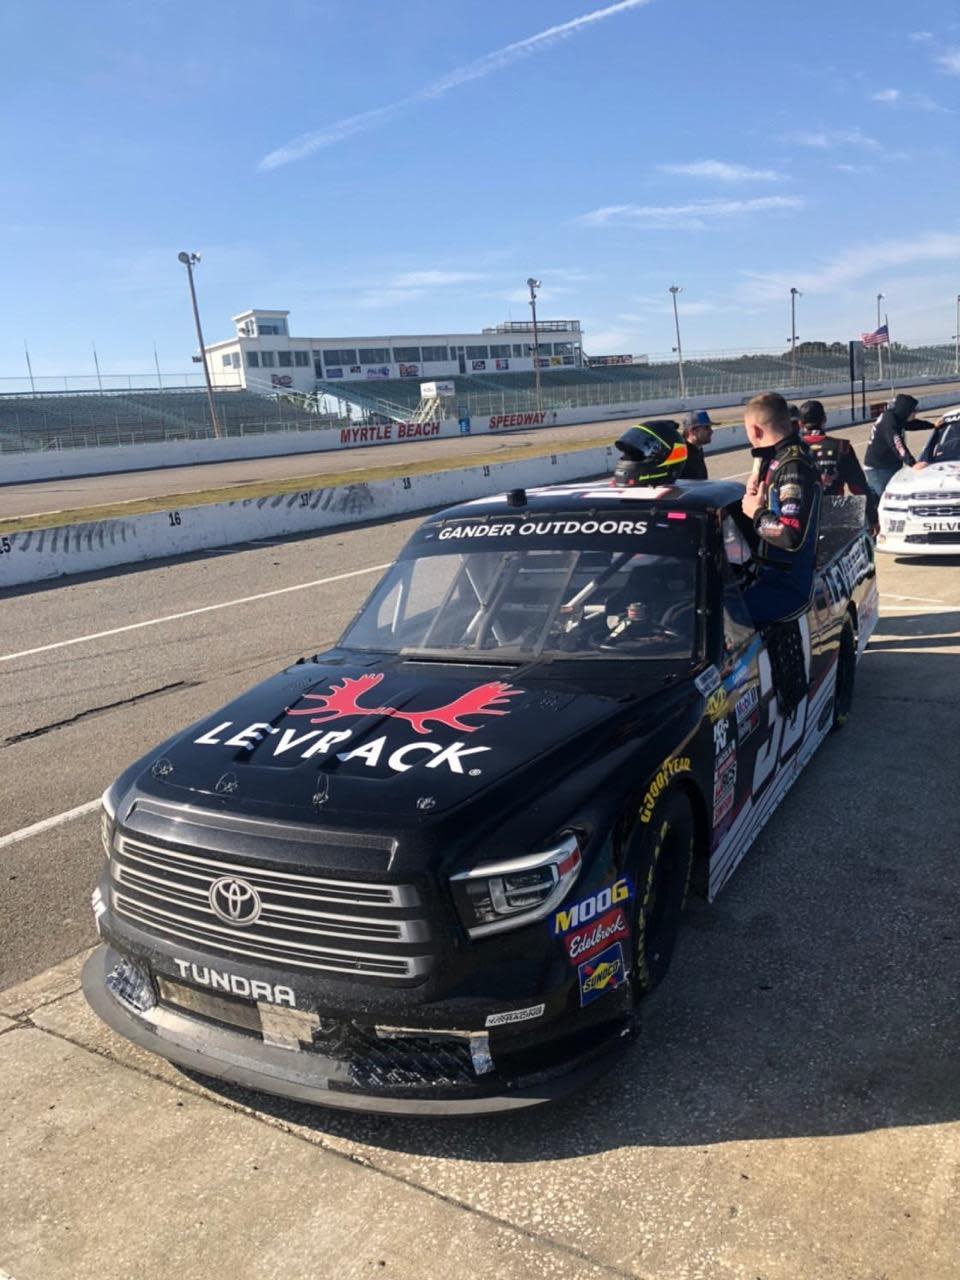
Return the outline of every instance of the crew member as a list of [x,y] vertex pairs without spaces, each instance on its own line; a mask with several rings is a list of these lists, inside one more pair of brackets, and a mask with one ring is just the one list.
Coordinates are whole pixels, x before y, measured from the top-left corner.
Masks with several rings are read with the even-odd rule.
[[704,410],[688,413],[683,430],[683,437],[687,447],[687,460],[678,478],[690,480],[706,480],[708,475],[704,454],[704,447],[710,443],[713,433],[713,424],[708,412]]
[[905,431],[922,429],[929,431],[933,426],[929,422],[916,420],[917,399],[910,395],[902,393],[897,395],[892,406],[884,411],[874,424],[865,455],[865,474],[868,483],[879,499],[894,474],[904,466],[917,466],[916,460],[909,449],[904,438]]
[[800,406],[801,422],[801,438],[808,447],[819,469],[824,493],[833,496],[842,496],[846,490],[855,495],[866,497],[867,524],[874,534],[879,530],[878,504],[877,498],[867,481],[850,441],[839,437],[828,438],[826,434],[827,414],[820,400],[807,400]]
[[800,612],[810,600],[815,573],[821,489],[818,469],[809,451],[793,427],[787,402],[778,393],[767,393],[755,397],[746,405],[744,418],[747,437],[753,447],[754,468],[742,504],[743,515],[751,521],[756,539],[755,554],[758,566],[755,580],[744,590],[744,599],[755,625],[760,627]]
[[616,445],[622,456],[616,467],[612,484],[622,487],[645,486],[661,484],[671,484],[676,480],[687,458],[687,449],[675,420],[653,420],[631,427],[617,440]]

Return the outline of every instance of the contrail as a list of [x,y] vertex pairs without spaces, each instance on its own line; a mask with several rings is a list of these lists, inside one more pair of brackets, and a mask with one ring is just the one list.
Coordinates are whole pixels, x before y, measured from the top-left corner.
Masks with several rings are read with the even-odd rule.
[[563,41],[592,25],[649,4],[652,0],[619,0],[611,4],[513,43],[453,70],[412,95],[390,104],[341,119],[322,129],[301,135],[266,155],[257,166],[262,170],[271,170],[305,157],[313,152],[336,144],[355,134],[374,128],[412,104],[437,98],[462,85],[494,73]]

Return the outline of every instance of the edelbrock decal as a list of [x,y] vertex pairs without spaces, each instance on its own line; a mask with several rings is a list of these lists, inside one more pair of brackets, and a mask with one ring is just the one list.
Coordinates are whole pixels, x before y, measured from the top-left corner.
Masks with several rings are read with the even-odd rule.
[[593,957],[598,952],[616,941],[626,941],[629,936],[629,928],[625,913],[621,908],[614,908],[585,927],[573,931],[562,937],[568,957],[575,965]]
[[486,1028],[537,1019],[543,1015],[545,1008],[544,1003],[534,1006],[488,1015],[484,1024]]

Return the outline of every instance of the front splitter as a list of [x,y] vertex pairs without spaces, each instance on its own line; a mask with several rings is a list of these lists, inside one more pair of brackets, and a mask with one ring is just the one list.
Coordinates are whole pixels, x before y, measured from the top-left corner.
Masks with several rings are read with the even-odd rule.
[[524,1109],[555,1101],[584,1087],[615,1064],[633,1032],[629,1026],[598,1049],[561,1072],[551,1072],[549,1078],[519,1078],[505,1087],[502,1080],[492,1087],[479,1079],[474,1092],[458,1091],[457,1096],[409,1097],[358,1091],[343,1063],[312,1051],[295,1051],[273,1047],[246,1035],[180,1014],[160,1004],[142,1014],[135,1013],[113,997],[106,984],[107,974],[121,955],[103,944],[88,959],[81,975],[85,998],[101,1020],[121,1036],[183,1068],[234,1085],[289,1099],[336,1109],[394,1115],[469,1116]]

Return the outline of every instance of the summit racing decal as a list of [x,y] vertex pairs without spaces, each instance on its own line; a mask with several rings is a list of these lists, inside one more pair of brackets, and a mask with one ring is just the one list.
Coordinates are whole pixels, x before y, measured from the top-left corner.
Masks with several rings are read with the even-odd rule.
[[[427,725],[443,727],[470,735],[484,726],[467,722],[478,716],[505,716],[509,710],[503,704],[522,692],[503,682],[491,682],[477,687],[438,707],[407,711],[387,705],[361,706],[359,698],[382,681],[383,674],[371,674],[357,678],[343,677],[342,682],[332,684],[329,693],[302,695],[317,705],[285,710],[288,716],[308,716],[311,724],[325,725],[334,720],[372,717],[403,720],[422,738],[388,747],[385,734],[346,750],[336,750],[354,737],[354,729],[313,729],[301,732],[294,728],[281,728],[268,722],[258,722],[239,728],[231,721],[222,722],[193,740],[196,745],[225,747],[251,751],[270,736],[276,738],[271,755],[274,759],[296,750],[301,760],[334,756],[342,763],[355,761],[369,768],[378,768],[382,758],[387,769],[400,774],[423,762],[426,768],[447,768],[453,773],[465,774],[464,759],[493,749],[485,746],[468,747],[463,740],[443,745],[423,738],[431,732]],[[469,773],[476,776],[481,770],[471,767]]]
[[625,912],[620,908],[616,908],[601,916],[586,927],[575,930],[565,935],[563,941],[568,957],[573,963],[578,964],[592,957],[615,941],[626,941],[630,935]]
[[691,772],[691,760],[687,757],[672,757],[665,761],[652,780],[643,800],[640,813],[640,822],[647,825],[651,820],[655,803],[657,799],[672,778],[682,773]]
[[625,968],[621,944],[617,942],[594,958],[578,966],[581,1008],[610,991],[618,989],[625,982]]
[[410,712],[388,706],[364,707],[359,705],[358,698],[383,681],[383,673],[366,675],[357,678],[345,677],[341,685],[333,684],[329,694],[304,693],[304,699],[316,701],[319,706],[287,711],[290,716],[309,716],[311,724],[320,724],[346,717],[389,717],[407,721],[418,734],[428,734],[426,723],[431,722],[463,732],[473,733],[482,726],[467,724],[460,718],[467,715],[505,716],[509,711],[496,708],[522,692],[503,682],[490,682],[468,691],[451,702],[432,709]]

